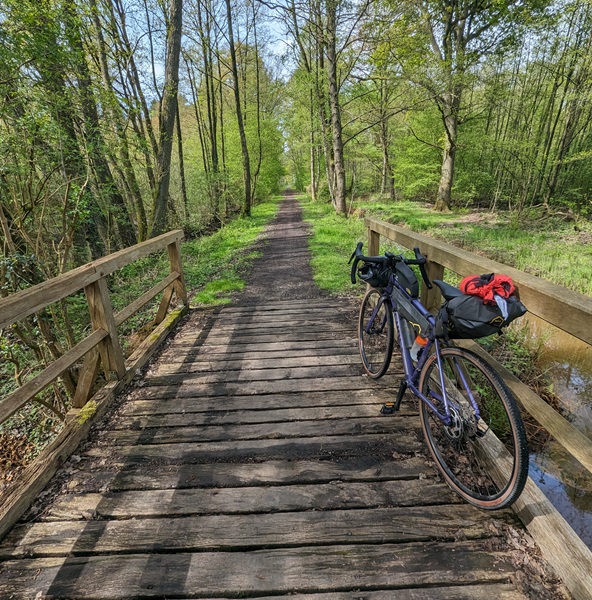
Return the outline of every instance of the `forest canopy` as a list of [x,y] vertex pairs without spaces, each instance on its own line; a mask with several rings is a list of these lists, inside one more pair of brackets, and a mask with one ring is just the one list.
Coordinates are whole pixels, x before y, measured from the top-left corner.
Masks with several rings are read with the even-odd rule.
[[376,194],[387,200],[414,199],[431,202],[437,210],[477,207],[590,214],[591,170],[592,5],[586,1],[517,1],[295,0],[286,1],[216,0],[4,0],[0,12],[0,238],[2,245],[0,286],[4,295],[176,226],[194,234],[217,228],[238,214],[248,216],[254,203],[287,185],[330,203],[342,214],[355,197]]

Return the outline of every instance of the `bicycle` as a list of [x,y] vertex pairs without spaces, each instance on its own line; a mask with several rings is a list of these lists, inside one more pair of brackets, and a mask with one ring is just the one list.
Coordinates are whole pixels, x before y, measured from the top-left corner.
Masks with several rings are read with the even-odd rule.
[[[426,260],[418,248],[414,248],[415,260],[387,252],[384,256],[363,256],[361,241],[350,258],[352,283],[356,283],[356,274],[371,286],[365,294],[360,311],[358,327],[359,348],[364,368],[370,378],[377,379],[388,370],[396,339],[401,353],[404,373],[395,402],[386,402],[380,411],[384,414],[392,414],[398,411],[405,392],[409,389],[419,400],[419,413],[424,437],[438,469],[449,486],[469,503],[486,510],[500,509],[512,505],[523,491],[528,475],[528,446],[524,427],[515,398],[494,369],[477,354],[436,333],[436,320],[419,300],[419,282],[410,265],[418,266],[424,283],[429,289],[433,288],[425,269]],[[434,280],[446,301],[463,294],[460,290],[440,280]],[[418,336],[424,343],[416,356],[417,345]],[[365,263],[358,271],[359,261]]]

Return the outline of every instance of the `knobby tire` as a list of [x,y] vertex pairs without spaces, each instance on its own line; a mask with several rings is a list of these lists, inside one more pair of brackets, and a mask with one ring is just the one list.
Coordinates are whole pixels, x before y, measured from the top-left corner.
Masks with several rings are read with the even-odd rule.
[[[522,492],[528,476],[528,448],[524,426],[515,399],[497,373],[481,358],[468,350],[454,347],[441,348],[442,371],[454,421],[447,427],[424,402],[420,402],[420,416],[425,439],[438,468],[451,488],[468,502],[483,509],[490,510],[500,509],[511,505]],[[444,408],[441,393],[440,371],[436,354],[431,354],[421,372],[418,387],[443,414]],[[470,382],[468,386],[481,414],[481,418],[476,421],[465,382]]]
[[[395,337],[395,326],[392,312],[388,302],[381,302],[382,292],[375,288],[370,288],[365,294],[359,314],[358,331],[359,350],[363,366],[369,377],[376,379],[384,375],[388,369],[391,361]],[[368,331],[368,323],[375,308],[380,302],[380,308]]]

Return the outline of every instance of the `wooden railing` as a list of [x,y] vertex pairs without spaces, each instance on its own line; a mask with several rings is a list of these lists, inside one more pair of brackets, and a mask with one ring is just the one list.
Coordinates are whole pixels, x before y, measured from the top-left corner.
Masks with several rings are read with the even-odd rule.
[[[66,424],[58,436],[25,471],[19,481],[0,496],[0,538],[5,534],[53,475],[61,462],[71,453],[85,436],[92,422],[103,413],[112,399],[146,362],[174,325],[187,311],[187,297],[179,248],[184,232],[176,230],[84,265],[60,276],[4,298],[0,299],[0,331],[83,289],[87,300],[92,328],[90,334],[37,375],[0,402],[0,424],[30,402],[47,387],[83,361],[72,401],[72,408],[66,416]],[[170,274],[120,312],[114,314],[106,279],[108,275],[148,255],[166,249],[170,263]],[[116,329],[160,293],[162,297],[153,322],[155,329],[126,361]],[[94,390],[101,365],[107,383],[95,393]],[[168,312],[174,294],[181,303],[181,307]]]
[[[415,232],[372,218],[366,218],[365,223],[368,235],[368,255],[379,255],[380,235],[406,248],[418,246],[428,261],[426,267],[430,279],[443,279],[445,267],[462,276],[494,272],[509,275],[519,287],[521,300],[532,314],[587,343],[592,345],[592,298],[578,293],[513,268]],[[524,492],[513,507],[537,542],[547,560],[552,564],[575,598],[592,598],[592,553],[550,503],[530,478]],[[461,342],[483,356],[494,366],[518,399],[522,407],[550,433],[554,439],[579,461],[588,472],[592,474],[592,442],[561,415],[475,343]],[[435,285],[431,291],[422,285],[422,301],[432,312],[441,305],[441,292]]]

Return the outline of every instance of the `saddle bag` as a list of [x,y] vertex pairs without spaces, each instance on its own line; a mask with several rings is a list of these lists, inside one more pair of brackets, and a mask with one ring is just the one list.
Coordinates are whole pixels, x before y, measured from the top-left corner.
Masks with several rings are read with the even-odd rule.
[[484,304],[483,299],[477,296],[465,294],[454,298],[444,303],[437,315],[435,331],[436,336],[448,339],[476,339],[500,333],[505,326],[528,311],[516,296],[511,296],[506,299],[508,315],[505,319],[498,305]]

